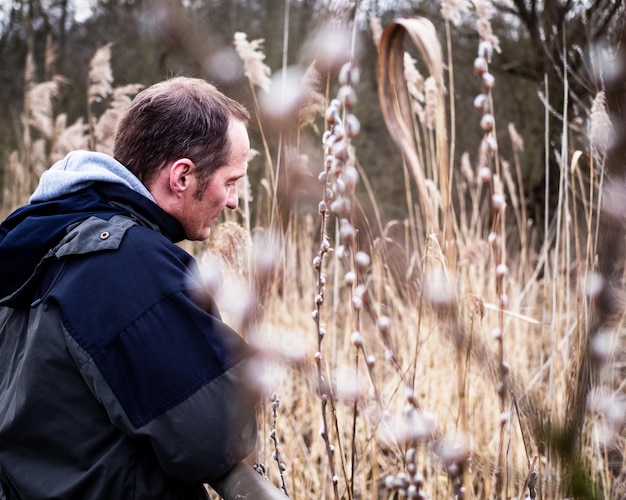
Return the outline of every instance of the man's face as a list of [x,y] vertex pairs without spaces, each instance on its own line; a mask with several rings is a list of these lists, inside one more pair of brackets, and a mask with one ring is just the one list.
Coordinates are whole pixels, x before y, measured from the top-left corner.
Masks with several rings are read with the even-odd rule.
[[185,191],[181,209],[178,215],[179,222],[183,225],[186,236],[189,240],[206,240],[209,236],[211,227],[216,221],[225,207],[236,209],[238,202],[237,181],[245,176],[247,172],[247,162],[250,146],[246,126],[241,122],[233,120],[230,125],[228,133],[231,146],[231,152],[229,163],[217,169],[214,173],[209,183],[201,193],[197,192],[198,181],[193,173],[193,186]]

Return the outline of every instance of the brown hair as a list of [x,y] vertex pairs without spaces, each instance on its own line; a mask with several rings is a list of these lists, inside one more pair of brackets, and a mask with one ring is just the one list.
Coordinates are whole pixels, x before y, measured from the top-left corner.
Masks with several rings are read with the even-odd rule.
[[169,162],[181,158],[189,158],[195,163],[198,175],[199,190],[203,190],[209,182],[213,173],[220,167],[228,163],[231,149],[227,133],[231,118],[247,124],[250,115],[244,106],[226,96],[204,80],[185,77],[176,77],[153,85],[138,94],[123,115],[118,125],[114,146],[114,157],[140,179],[148,187],[159,170]]

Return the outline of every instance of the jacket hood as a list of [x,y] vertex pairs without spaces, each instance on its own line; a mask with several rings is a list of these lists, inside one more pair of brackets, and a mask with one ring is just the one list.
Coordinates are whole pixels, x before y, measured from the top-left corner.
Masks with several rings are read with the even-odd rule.
[[[100,167],[105,163],[93,162],[93,155],[89,155],[92,168],[87,175],[91,176],[92,181],[86,181],[77,174],[76,165],[73,170],[62,170],[62,166],[55,165],[54,173],[45,172],[39,187],[31,199],[31,203],[16,210],[0,225],[0,302],[12,295],[23,287],[34,275],[38,265],[51,249],[59,243],[72,225],[94,216],[107,220],[117,214],[130,217],[140,224],[160,232],[173,242],[181,241],[185,236],[181,224],[142,193],[128,185],[133,180]],[[114,178],[105,180],[106,176]]]
[[152,195],[136,176],[115,159],[103,153],[78,150],[70,153],[42,174],[39,185],[30,198],[30,204],[52,200],[80,190],[96,182],[104,182],[118,184],[125,186],[153,201]]

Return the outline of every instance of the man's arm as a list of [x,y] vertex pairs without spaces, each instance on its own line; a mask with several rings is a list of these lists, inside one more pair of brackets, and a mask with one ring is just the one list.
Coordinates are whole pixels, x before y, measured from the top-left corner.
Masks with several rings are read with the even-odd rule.
[[210,485],[224,500],[284,500],[288,499],[284,492],[276,487],[267,479],[255,471],[248,465],[240,461],[228,474],[217,480],[212,481]]

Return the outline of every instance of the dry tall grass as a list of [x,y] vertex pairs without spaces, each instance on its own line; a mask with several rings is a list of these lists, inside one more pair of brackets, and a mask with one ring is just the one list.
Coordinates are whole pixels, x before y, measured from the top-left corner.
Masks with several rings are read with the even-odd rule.
[[[477,25],[481,40],[471,71],[478,76],[477,123],[485,133],[475,167],[464,154],[461,166],[452,164],[454,139],[447,136],[445,94],[453,82],[443,82],[443,52],[433,27],[424,19],[401,20],[373,32],[382,40],[379,68],[380,97],[389,127],[406,161],[408,218],[386,227],[355,227],[360,204],[352,189],[357,178],[375,200],[375,186],[369,186],[345,131],[358,90],[350,61],[339,72],[336,97],[327,95],[326,130],[323,140],[326,159],[321,168],[317,233],[300,231],[296,222],[280,238],[280,281],[267,298],[265,322],[257,334],[260,346],[271,345],[265,364],[268,391],[280,397],[281,410],[275,420],[261,410],[266,446],[259,449],[259,457],[278,484],[270,465],[277,434],[290,498],[617,498],[624,494],[623,456],[624,388],[619,376],[621,365],[621,310],[607,316],[596,305],[604,279],[596,263],[605,143],[592,142],[590,151],[569,155],[567,121],[563,122],[562,171],[556,218],[545,220],[545,237],[539,242],[540,228],[529,219],[521,177],[524,148],[514,123],[507,124],[514,158],[502,158],[497,147],[489,62],[499,47],[489,24],[489,4],[479,1]],[[601,95],[595,97],[590,123],[592,135],[607,124]],[[412,65],[416,59],[406,53],[406,38],[414,43],[429,74],[424,79]],[[312,256],[309,276],[303,275],[302,263]],[[582,160],[593,155],[595,163]]]
[[[459,166],[453,163],[454,138],[447,135],[452,114],[446,112],[446,94],[455,82],[447,80],[439,35],[426,19],[404,19],[374,30],[379,44],[380,101],[389,127],[406,163],[390,167],[405,170],[407,219],[384,224],[376,211],[373,219],[363,221],[361,191],[376,205],[376,189],[365,177],[352,141],[361,126],[353,111],[359,90],[358,71],[349,50],[340,68],[327,61],[317,64],[329,74],[307,79],[292,99],[315,115],[298,118],[302,126],[323,122],[323,163],[304,176],[300,128],[295,145],[282,140],[276,150],[264,133],[263,154],[268,179],[243,190],[242,208],[234,216],[249,232],[228,225],[215,230],[207,249],[194,248],[207,269],[214,271],[216,254],[227,264],[221,274],[207,273],[207,281],[226,315],[260,351],[258,381],[268,400],[259,409],[260,437],[257,459],[266,475],[293,499],[474,498],[621,498],[626,493],[623,454],[624,397],[621,309],[608,314],[596,307],[606,281],[597,263],[600,208],[609,125],[603,95],[594,96],[589,151],[568,155],[566,122],[563,126],[560,187],[556,218],[544,221],[543,242],[524,208],[528,201],[520,183],[524,148],[512,122],[508,127],[515,157],[501,159],[496,140],[489,62],[497,43],[490,31],[487,2],[476,2],[480,40],[476,61],[456,70],[456,75],[477,77],[477,122],[485,134],[475,166],[465,153]],[[17,186],[3,197],[4,212],[25,200],[42,168],[69,147],[105,147],[117,109],[137,88],[113,90],[109,72],[93,69],[89,107],[103,97],[111,103],[106,112],[66,129],[61,115],[54,120],[49,104],[61,80],[30,86],[25,105],[23,150],[14,153],[4,186]],[[281,161],[288,175],[317,179],[317,212],[297,204],[285,217],[277,205]],[[255,88],[270,91],[269,69],[262,64],[261,41],[248,42],[244,34],[236,34],[235,43],[244,61],[259,120],[266,114]],[[354,50],[349,18],[332,26],[331,33],[345,33]],[[444,2],[446,19],[454,21],[464,2]],[[317,53],[336,53],[337,38],[327,36],[334,49],[319,47]],[[424,78],[413,65],[420,59],[431,73]],[[106,46],[92,64],[109,64]],[[47,106],[31,105],[45,93]],[[329,75],[326,88],[314,88]]]

